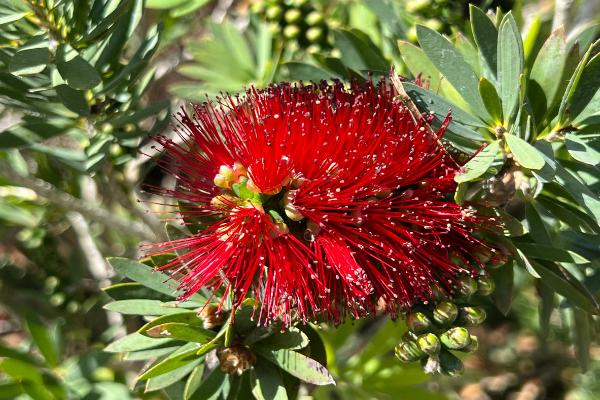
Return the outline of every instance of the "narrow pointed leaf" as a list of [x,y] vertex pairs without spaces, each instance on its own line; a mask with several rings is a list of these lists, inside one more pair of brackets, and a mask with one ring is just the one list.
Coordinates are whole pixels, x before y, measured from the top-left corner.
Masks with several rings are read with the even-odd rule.
[[308,383],[316,385],[323,385],[336,384],[332,376],[326,368],[316,361],[301,354],[294,351],[286,350],[268,351],[259,349],[260,354],[277,366],[294,376]]
[[504,18],[499,29],[499,37],[497,58],[498,58],[497,74],[500,90],[499,94],[502,101],[503,114],[505,122],[510,122],[517,105],[519,96],[520,76],[523,71],[524,65],[524,59],[523,46],[519,30],[512,14],[509,12]]
[[499,150],[499,141],[494,141],[488,145],[464,165],[463,168],[464,172],[456,175],[454,179],[457,183],[461,183],[475,180],[486,173],[493,163],[498,158]]
[[516,161],[522,166],[529,169],[536,170],[542,169],[545,163],[544,158],[536,148],[522,139],[512,134],[506,134],[505,136],[506,142],[512,153]]

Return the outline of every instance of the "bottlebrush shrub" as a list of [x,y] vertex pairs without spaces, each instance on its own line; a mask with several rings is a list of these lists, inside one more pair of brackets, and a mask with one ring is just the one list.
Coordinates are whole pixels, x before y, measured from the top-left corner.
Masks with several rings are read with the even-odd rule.
[[[182,237],[147,246],[149,264],[171,276],[152,275],[149,267],[120,258],[110,261],[116,270],[165,294],[176,295],[180,303],[160,303],[166,299],[121,300],[107,305],[108,310],[156,316],[137,333],[109,346],[109,350],[145,351],[134,339],[146,337],[192,342],[149,368],[140,378],[147,379],[148,391],[184,377],[211,355],[220,367],[217,378],[224,382],[226,374],[257,380],[255,387],[262,387],[260,375],[253,379],[249,371],[276,366],[307,383],[328,384],[334,381],[322,364],[295,351],[309,347],[307,322],[340,324],[348,316],[355,318],[374,316],[381,310],[395,318],[402,312],[443,299],[469,297],[478,287],[464,284],[481,274],[487,262],[497,262],[501,255],[482,238],[497,226],[496,217],[452,201],[459,166],[440,143],[450,117],[437,132],[429,128],[430,119],[414,114],[397,95],[391,82],[383,80],[379,84],[354,82],[348,89],[340,83],[313,85],[281,83],[262,90],[251,89],[243,96],[195,106],[192,113],[180,112],[176,139],[155,137],[161,149],[160,165],[177,180],[174,188],[150,188],[155,192],[177,200],[176,210],[189,232]],[[432,364],[440,360],[442,368],[426,367],[427,372],[450,372],[438,342],[437,348],[425,350]],[[112,298],[126,297],[132,292],[127,283],[107,289]],[[435,308],[441,327],[453,323],[459,312],[450,321],[439,306]],[[464,346],[452,345],[453,336],[444,342],[449,349],[461,349],[476,341],[467,334]],[[461,321],[472,322],[473,308],[461,307]],[[173,353],[154,340],[161,348],[151,356]],[[425,339],[440,340],[431,329]],[[145,339],[142,346],[157,347]],[[123,341],[133,346],[121,347]]]

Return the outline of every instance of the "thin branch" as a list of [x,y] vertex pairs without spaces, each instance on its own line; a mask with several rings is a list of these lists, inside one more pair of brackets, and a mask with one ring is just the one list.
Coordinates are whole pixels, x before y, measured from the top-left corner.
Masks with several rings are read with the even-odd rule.
[[82,200],[62,191],[50,183],[38,178],[32,177],[25,177],[20,175],[4,162],[0,166],[0,174],[6,177],[12,181],[17,185],[28,188],[34,191],[39,195],[65,210],[78,212],[88,219],[101,223],[106,226],[119,230],[131,235],[140,237],[147,240],[155,240],[156,236],[152,230],[145,225],[135,221],[125,220],[106,210],[88,202]]

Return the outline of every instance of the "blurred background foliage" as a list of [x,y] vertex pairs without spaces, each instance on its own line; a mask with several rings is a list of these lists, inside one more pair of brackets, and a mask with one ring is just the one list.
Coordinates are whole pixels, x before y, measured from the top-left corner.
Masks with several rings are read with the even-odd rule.
[[[600,392],[600,348],[598,339],[597,299],[600,292],[599,188],[600,140],[598,46],[589,48],[599,36],[600,0],[474,1],[491,18],[470,8],[468,2],[441,0],[341,0],[337,1],[279,0],[4,0],[0,6],[0,379],[0,399],[179,399],[177,385],[147,390],[133,383],[145,360],[129,362],[102,349],[111,341],[137,329],[144,323],[139,316],[126,316],[101,308],[110,299],[101,289],[122,278],[104,261],[106,256],[138,257],[138,244],[164,237],[162,224],[152,211],[161,212],[159,203],[141,190],[144,184],[159,184],[170,179],[156,168],[149,134],[171,134],[171,114],[189,101],[200,101],[283,80],[362,79],[387,73],[391,67],[409,79],[424,78],[429,90],[406,84],[407,93],[422,111],[432,111],[440,120],[451,107],[455,114],[447,139],[454,148],[471,154],[485,142],[487,151],[470,161],[456,198],[498,206],[511,227],[503,244],[517,256],[494,273],[499,291],[494,300],[484,303],[489,319],[477,329],[481,350],[464,358],[467,373],[461,378],[429,377],[416,365],[399,364],[392,352],[404,332],[403,325],[380,317],[318,330],[326,351],[327,365],[338,385],[300,391],[300,398],[331,399],[596,399]],[[454,67],[435,57],[440,48],[455,53]],[[495,57],[496,46],[508,46],[505,64]],[[472,21],[488,17],[482,32]],[[468,90],[456,90],[465,82]]]

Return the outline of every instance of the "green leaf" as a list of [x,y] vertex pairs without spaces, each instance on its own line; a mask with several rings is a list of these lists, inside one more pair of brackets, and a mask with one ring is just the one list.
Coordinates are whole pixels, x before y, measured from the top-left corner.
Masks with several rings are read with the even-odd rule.
[[176,314],[166,315],[161,316],[156,318],[142,326],[138,331],[140,334],[144,334],[150,329],[159,325],[172,322],[181,323],[196,326],[202,326],[203,324],[202,320],[200,320],[196,311],[189,311]]
[[[576,92],[580,90],[579,85],[585,68],[596,47],[600,45],[600,40],[590,46],[582,58],[579,62],[572,75],[562,97],[557,118],[560,126],[563,126],[566,121],[571,118],[571,114],[570,109],[572,101]],[[589,92],[589,88],[583,88],[582,91]],[[580,104],[583,102],[579,99]]]
[[145,392],[149,392],[159,390],[180,381],[197,367],[204,360],[201,358],[194,360],[189,360],[188,363],[174,370],[156,377],[148,379],[146,383]]
[[315,82],[319,82],[322,80],[327,80],[332,78],[332,74],[316,66],[309,64],[301,62],[287,62],[281,65],[287,68],[289,74],[292,80],[311,81]]
[[5,399],[7,400],[19,398],[20,395],[24,393],[23,386],[19,383],[5,382],[0,384],[0,399],[4,400]]
[[482,77],[479,82],[479,91],[482,98],[485,106],[492,118],[494,123],[497,124],[502,125],[503,120],[502,115],[502,105],[499,97],[494,86],[491,82],[486,79]]
[[570,117],[574,124],[578,124],[585,123],[587,118],[595,116],[600,116],[600,54],[596,54],[590,61],[583,70],[579,81],[582,82],[575,89],[569,109]]
[[552,33],[543,46],[537,56],[533,65],[530,76],[532,83],[538,85],[542,92],[535,98],[534,107],[539,103],[545,103],[545,109],[550,110],[556,103],[558,99],[559,91],[563,83],[561,77],[567,61],[567,51],[564,28],[561,27]]
[[582,264],[590,263],[590,261],[584,257],[576,253],[569,250],[565,250],[555,247],[531,243],[522,243],[516,242],[515,245],[529,258],[559,262]]
[[28,75],[40,73],[46,68],[50,58],[49,44],[46,35],[40,35],[29,40],[21,47],[17,51],[10,60],[9,65],[9,71],[15,75]]
[[[170,277],[163,273],[155,270],[147,265],[125,258],[114,257],[107,259],[108,263],[120,274],[160,293],[168,295],[174,298],[180,295],[181,291],[177,289],[177,285]],[[202,301],[206,301],[200,295],[194,294],[189,300]]]
[[35,315],[31,314],[25,317],[26,326],[36,346],[50,367],[56,367],[59,363],[59,352],[56,341],[52,337],[50,333],[50,328],[43,325]]
[[220,399],[221,389],[228,381],[227,375],[222,372],[219,368],[215,368],[202,382],[195,392],[188,400],[215,400]]
[[471,4],[469,5],[470,15],[470,21],[474,39],[479,51],[480,55],[492,77],[496,77],[497,69],[497,60],[498,32],[495,26],[488,16],[479,8]]
[[513,263],[510,262],[496,269],[491,269],[489,271],[495,282],[496,288],[492,296],[495,305],[502,314],[507,315],[510,310],[512,304],[513,296],[514,278]]
[[296,350],[304,348],[308,345],[309,341],[307,336],[297,328],[293,327],[283,332],[278,332],[262,341],[258,342],[257,344],[267,350],[276,350],[281,349]]
[[178,18],[189,14],[208,3],[211,0],[191,0],[188,2],[171,9],[170,16],[174,18]]
[[0,371],[4,372],[7,375],[18,381],[22,380],[36,383],[43,384],[43,378],[39,370],[34,366],[28,363],[15,359],[8,358],[0,360]]
[[423,51],[423,50],[409,42],[400,40],[398,42],[399,50],[402,58],[411,73],[415,78],[421,75],[421,78],[429,81],[429,87],[434,91],[439,88],[440,80],[440,74],[435,66]]
[[156,300],[132,299],[128,300],[121,300],[106,304],[102,307],[108,310],[130,315],[158,315],[175,314],[189,311],[188,309],[170,306],[168,306],[163,302]]
[[254,367],[251,376],[252,393],[257,400],[287,400],[288,397],[279,372],[273,365],[267,362],[262,362],[260,358],[259,361]]
[[102,289],[106,294],[115,300],[141,299],[165,301],[172,300],[172,297],[155,291],[137,282],[121,282]]
[[534,241],[538,243],[543,245],[547,245],[551,244],[551,238],[546,225],[544,222],[536,205],[536,200],[532,199],[527,199],[525,203],[525,211],[526,221],[529,227],[530,234]]
[[593,217],[597,224],[600,224],[600,200],[598,200],[598,196],[593,193],[588,187],[579,181],[579,179],[570,172],[557,163],[556,170],[556,181],[572,196],[575,201],[589,213],[589,215]]
[[464,172],[457,174],[454,179],[458,183],[462,183],[474,180],[485,174],[499,156],[499,141],[497,140],[488,145],[476,155],[467,162],[463,167]]
[[204,364],[195,367],[190,374],[185,384],[183,396],[183,400],[189,400],[196,391],[200,386],[202,382],[202,378],[204,370]]
[[497,55],[498,65],[498,69],[497,73],[500,90],[500,97],[502,101],[503,115],[506,126],[510,122],[517,105],[519,96],[520,80],[520,76],[523,71],[524,65],[524,57],[523,46],[519,30],[512,14],[510,12],[505,15],[500,25],[499,32],[498,52]]
[[539,298],[540,296],[539,314],[540,332],[543,338],[547,337],[550,330],[550,320],[552,312],[555,308],[555,294],[554,290],[549,287],[540,280],[537,286],[538,292]]
[[58,46],[56,58],[57,57],[56,65],[60,74],[71,88],[85,90],[93,88],[102,82],[100,75],[91,64],[78,54],[79,53],[68,45],[65,44]]
[[470,105],[478,116],[484,120],[488,119],[489,115],[486,110],[478,91],[478,84],[479,80],[470,66],[459,51],[445,38],[440,34],[429,28],[417,24],[417,36],[422,49],[437,68],[448,80],[452,85]]
[[543,167],[539,170],[532,171],[533,175],[542,183],[549,183],[553,181],[556,173],[556,168],[557,164],[554,155],[554,151],[552,147],[551,143],[543,140],[537,140],[534,145],[536,149],[538,149],[545,162]]
[[197,354],[199,349],[206,348],[210,350],[215,347],[215,345],[201,346],[196,343],[187,343],[186,345],[182,346],[174,353],[170,356],[158,362],[142,373],[138,378],[138,380],[147,380],[170,372],[183,366],[188,364],[191,360],[201,359],[203,354]]
[[[435,113],[438,118],[443,121],[447,115],[451,112],[453,121],[468,126],[486,128],[487,126],[485,123],[474,117],[469,113],[459,108],[431,91],[427,90],[409,82],[404,82],[403,86],[407,93],[423,113],[431,111]],[[481,135],[475,133],[477,138],[481,138]]]
[[19,13],[14,13],[3,15],[0,16],[0,25],[2,25],[10,23],[15,22],[21,19],[25,16],[29,14],[29,12],[17,12]]
[[538,170],[543,168],[545,161],[539,150],[527,142],[517,136],[510,134],[505,135],[506,142],[515,160],[522,166],[528,169]]
[[145,350],[153,348],[173,342],[173,340],[169,338],[164,339],[150,338],[135,332],[115,341],[108,345],[104,350],[106,352],[116,353],[123,352],[128,352]]
[[589,146],[587,142],[572,133],[568,133],[565,138],[565,144],[567,148],[570,155],[576,160],[584,163],[590,165],[595,166],[600,164],[600,152],[591,146]]
[[134,361],[154,359],[162,357],[173,353],[181,347],[178,345],[174,346],[169,346],[168,344],[164,347],[160,347],[151,349],[143,350],[128,352],[125,354],[123,359],[129,361]]
[[85,92],[78,90],[76,90],[64,84],[55,87],[55,90],[59,99],[66,108],[75,113],[82,116],[90,116],[90,109],[87,101],[85,97]]
[[201,328],[201,327],[190,325],[183,323],[170,322],[172,323],[166,323],[154,326],[146,330],[143,334],[149,337],[160,338],[168,338],[190,342],[203,343],[207,343],[216,336],[215,332]]
[[347,67],[357,71],[385,71],[389,70],[390,65],[384,58],[379,49],[366,34],[356,29],[348,30],[341,29],[334,31],[335,45],[340,51],[342,61]]
[[564,268],[554,263],[540,263],[533,261],[531,265],[539,275],[543,282],[565,298],[574,305],[584,310],[597,314],[599,313],[600,308],[596,300],[583,285]]
[[147,8],[156,9],[168,9],[180,6],[188,1],[189,0],[148,0],[144,3]]
[[590,357],[589,353],[592,340],[591,333],[592,327],[590,321],[590,316],[585,312],[578,309],[573,309],[573,325],[572,329],[573,339],[575,346],[575,354],[578,361],[583,372],[587,371],[589,367]]
[[505,236],[516,237],[522,236],[528,233],[527,228],[516,218],[502,209],[503,208],[498,208],[493,211],[501,218],[503,224],[504,234]]
[[294,376],[308,383],[316,385],[323,385],[336,384],[332,376],[326,368],[316,361],[294,351],[286,350],[269,351],[258,348],[257,351],[266,358],[277,366]]

